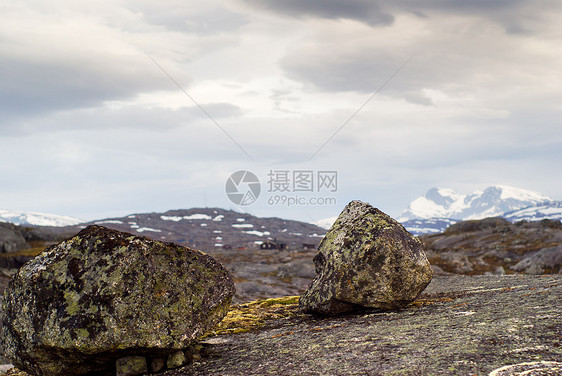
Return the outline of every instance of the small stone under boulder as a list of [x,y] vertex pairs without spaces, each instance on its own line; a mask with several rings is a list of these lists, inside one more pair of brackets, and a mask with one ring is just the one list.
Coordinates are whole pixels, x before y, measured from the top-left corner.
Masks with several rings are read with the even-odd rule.
[[368,204],[358,201],[352,201],[345,208],[321,242],[314,260],[316,268],[316,277],[302,296],[299,302],[302,312],[325,315],[334,315],[361,310],[366,308],[387,310],[399,308],[407,305],[416,299],[430,282],[432,278],[432,270],[423,250],[421,242],[409,234],[401,224],[384,213]]
[[53,246],[21,268],[10,282],[4,294],[2,335],[5,354],[17,368],[34,375],[65,376],[115,374],[117,360],[128,357],[164,358],[186,348],[195,340],[217,324],[226,314],[235,291],[232,279],[228,271],[214,259],[200,252],[174,244],[161,242],[97,226],[89,226],[72,238]]

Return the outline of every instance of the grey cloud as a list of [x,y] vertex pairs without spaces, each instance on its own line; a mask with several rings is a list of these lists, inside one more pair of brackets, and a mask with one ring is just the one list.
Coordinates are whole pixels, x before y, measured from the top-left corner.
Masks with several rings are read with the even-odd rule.
[[502,26],[507,33],[520,34],[526,34],[542,27],[542,19],[552,13],[561,11],[561,5],[559,1],[555,0],[499,0],[495,1],[481,0],[468,1],[458,0],[453,1],[447,0],[432,0],[420,1],[410,0],[400,5],[405,9],[421,14],[428,15],[451,14],[476,16],[484,19],[488,19]]
[[[158,13],[139,5],[144,18],[125,33],[110,33],[96,49],[86,45],[77,58],[78,45],[65,46],[66,39],[58,41],[60,52],[70,52],[67,57],[37,50],[42,44],[33,37],[23,54],[32,58],[18,57],[10,47],[23,44],[17,41],[0,52],[0,136],[6,136],[0,154],[8,163],[2,164],[2,197],[15,208],[84,216],[93,211],[98,219],[118,209],[122,214],[202,205],[204,191],[212,205],[229,205],[224,193],[224,181],[236,168],[263,169],[266,177],[268,169],[337,169],[341,174],[340,204],[349,199],[375,200],[374,204],[396,208],[397,214],[408,204],[403,195],[414,197],[435,185],[506,183],[523,186],[529,181],[554,191],[562,184],[556,174],[561,154],[559,95],[553,99],[551,93],[559,87],[554,78],[558,77],[559,56],[524,49],[538,39],[537,47],[556,51],[556,23],[544,23],[552,29],[545,39],[539,32],[524,41],[517,37],[541,28],[543,14],[560,9],[554,1],[400,1],[236,0],[290,19],[296,38],[287,42],[266,27],[271,17],[261,20],[249,11],[251,26],[232,36],[245,17],[184,1],[182,8]],[[272,90],[268,98],[283,109],[294,107],[298,116],[245,116],[244,110],[229,103],[200,103],[258,162],[254,165],[187,97],[178,109],[158,107],[142,96],[135,101],[136,94],[158,91],[183,93],[141,52],[122,50],[130,44],[140,43],[191,93],[188,76],[189,60],[203,57],[202,51],[216,51],[217,64],[197,84],[209,80],[219,102],[223,96],[218,87],[231,84],[232,77],[212,70],[237,70],[232,54],[221,55],[221,51],[238,47],[232,42],[251,33],[250,44],[258,37],[287,54],[280,64],[285,73],[299,82],[287,89]],[[453,108],[465,104],[445,102],[441,108],[414,106],[394,100],[388,111],[378,111],[385,102],[375,99],[310,162],[310,155],[364,102],[326,106],[323,114],[301,115],[307,98],[346,97],[341,91],[363,92],[365,100],[413,54],[413,59],[380,93],[426,106],[432,102],[423,89],[428,88],[460,102],[467,98],[467,110],[506,110],[506,117],[480,116]],[[255,208],[263,214],[294,216],[294,211],[265,205]],[[253,106],[252,97],[238,94],[245,109]],[[485,23],[457,25],[465,14],[468,21],[485,19]],[[251,78],[278,74],[277,65],[275,71],[257,71]],[[322,22],[318,19],[352,19],[360,22]],[[283,28],[286,18],[275,19],[276,29]],[[163,4],[138,0],[160,9]],[[218,31],[220,38],[201,37]],[[122,38],[124,44],[114,45],[108,42]],[[322,214],[320,218],[339,214],[335,207],[332,214]],[[417,22],[423,23],[423,30],[416,30]],[[67,28],[60,35],[72,34]]]
[[[372,93],[378,90],[410,58],[412,51],[405,50],[393,52],[376,49],[366,49],[360,48],[344,51],[332,49],[327,45],[320,43],[314,51],[309,47],[308,51],[299,49],[294,50],[282,60],[281,65],[290,77],[297,80],[310,83],[322,90],[333,91],[358,91],[368,93]],[[423,56],[414,56],[406,66],[390,81],[386,84],[381,94],[398,96],[416,103],[430,104],[430,100],[419,92],[421,88],[434,85],[459,73],[455,71],[456,66],[450,66],[440,69],[435,62],[431,63]]]
[[[288,76],[301,82],[311,84],[320,90],[331,91],[347,91],[374,92],[401,67],[411,55],[411,60],[384,88],[382,94],[403,98],[411,102],[431,104],[423,89],[435,89],[461,96],[468,93],[477,93],[495,85],[495,90],[487,93],[497,95],[497,90],[506,90],[510,96],[510,85],[526,86],[533,91],[545,82],[545,77],[556,74],[556,57],[546,51],[532,48],[528,40],[519,40],[519,35],[508,35],[498,30],[481,30],[475,27],[471,32],[450,30],[451,26],[436,19],[425,20],[424,32],[414,36],[406,25],[408,35],[404,36],[401,29],[391,30],[383,39],[375,34],[368,35],[358,32],[354,35],[348,34],[341,36],[334,32],[330,35],[319,35],[315,38],[300,42],[292,46],[280,63]],[[541,39],[539,34],[532,37],[544,44],[557,45],[554,40]]]
[[74,61],[71,56],[67,61],[54,63],[39,59],[32,61],[28,61],[7,57],[2,57],[2,64],[3,76],[0,82],[0,112],[5,116],[13,116],[32,117],[46,112],[97,106],[107,101],[127,99],[136,95],[141,91],[170,88],[170,82],[152,64],[144,54],[139,53],[137,61],[117,59],[110,61],[91,61],[86,64],[84,59],[78,59]]
[[330,19],[352,19],[360,21],[373,26],[382,25],[388,25],[394,23],[394,16],[390,13],[382,10],[377,2],[366,0],[350,0],[346,1],[336,0],[309,0],[305,1],[297,0],[285,0],[281,1],[275,0],[243,0],[247,3],[260,8],[298,18],[303,17],[316,17]]
[[516,7],[518,7],[531,1],[536,2],[536,0],[497,0],[493,1],[485,0],[473,0],[469,1],[457,0],[426,0],[420,1],[411,0],[399,2],[402,4],[406,4],[411,7],[419,10],[428,9],[445,10],[449,11],[462,12],[471,11],[476,13],[485,10],[504,10]]
[[314,17],[330,19],[352,19],[373,26],[383,26],[393,24],[397,15],[401,13],[409,13],[421,17],[431,17],[443,14],[471,15],[491,20],[501,25],[509,33],[527,33],[541,26],[541,19],[555,11],[560,12],[560,2],[556,0],[499,0],[495,1],[483,0],[422,0],[407,0],[403,1],[385,0],[372,1],[366,0],[352,0],[348,1],[332,0],[286,0],[282,1],[274,0],[239,0],[251,5],[271,12],[293,17]]
[[[417,35],[406,29],[407,37],[395,23],[396,30],[379,38],[376,33],[357,33],[354,38],[348,33],[338,34],[336,30],[330,35],[316,35],[293,47],[280,64],[292,78],[313,84],[322,89],[343,91],[354,90],[371,92],[377,89],[409,56],[414,55],[412,61],[386,89],[384,93],[390,93],[395,89],[409,100],[419,103],[429,103],[417,90],[423,87],[438,87],[442,84],[453,83],[460,87],[474,76],[487,72],[491,75],[504,75],[510,67],[501,65],[519,65],[532,68],[529,55],[517,48],[528,46],[523,39],[520,45],[512,43],[522,34],[539,39],[543,30],[552,37],[556,32],[547,18],[557,14],[562,15],[562,2],[551,0],[504,0],[494,1],[434,0],[416,1],[409,0],[398,2],[383,1],[363,3],[352,2],[365,7],[372,6],[374,10],[396,14],[407,12],[423,20],[424,26]],[[461,17],[466,16],[469,24],[459,25],[458,29],[434,27],[448,21],[448,16]],[[480,28],[477,19],[491,20],[505,31]],[[351,11],[341,11],[340,15],[361,20],[362,15],[358,15]],[[339,9],[328,7],[325,11],[336,19]],[[323,1],[301,2],[322,8]],[[285,12],[296,12],[298,8],[287,5]],[[285,7],[286,2],[275,2],[277,7]],[[541,39],[541,43],[552,43],[547,39]],[[340,2],[344,8],[348,2]],[[303,4],[303,8],[313,6]]]
[[[176,129],[182,127],[190,128],[199,132],[203,129],[216,127],[212,121],[196,106],[189,103],[189,106],[176,109],[130,105],[117,109],[101,107],[95,109],[95,116],[92,116],[92,109],[77,109],[70,111],[63,111],[31,119],[25,122],[15,121],[0,124],[0,130],[3,135],[20,136],[27,136],[31,134],[52,133],[63,131],[81,131],[128,130],[139,132],[172,132]],[[228,103],[202,103],[203,108],[219,123],[228,123],[230,118],[239,117],[243,111],[238,107]]]
[[373,61],[366,51],[350,52],[350,55],[338,55],[335,50],[327,50],[323,54],[321,46],[315,55],[311,50],[307,55],[305,51],[296,51],[282,60],[282,66],[292,78],[311,83],[318,87],[329,90],[344,91],[375,91],[377,82],[382,84],[385,76],[390,76],[392,68],[401,66],[396,58],[384,58]]

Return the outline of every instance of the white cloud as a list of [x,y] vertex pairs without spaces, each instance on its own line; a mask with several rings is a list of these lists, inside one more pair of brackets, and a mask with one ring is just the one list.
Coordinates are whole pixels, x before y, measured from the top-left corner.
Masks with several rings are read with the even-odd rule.
[[[11,162],[0,165],[0,207],[52,212],[87,218],[202,205],[205,197],[209,205],[229,207],[223,183],[231,172],[248,168],[265,180],[270,169],[339,170],[338,207],[298,208],[272,207],[263,202],[247,209],[261,215],[289,216],[307,220],[336,216],[349,199],[362,199],[398,215],[410,200],[436,184],[467,192],[496,182],[536,190],[558,198],[562,183],[556,173],[562,142],[561,125],[562,81],[558,67],[562,65],[561,38],[558,31],[559,4],[549,1],[473,2],[447,1],[385,2],[351,1],[343,7],[341,2],[257,2],[246,0],[195,2],[185,1],[53,1],[47,6],[38,1],[5,2],[0,17],[0,58],[3,70],[0,82],[0,159]],[[411,60],[311,161],[311,157],[411,55]],[[254,162],[166,76],[170,75],[253,158]],[[145,54],[145,50],[165,70],[166,74]]]

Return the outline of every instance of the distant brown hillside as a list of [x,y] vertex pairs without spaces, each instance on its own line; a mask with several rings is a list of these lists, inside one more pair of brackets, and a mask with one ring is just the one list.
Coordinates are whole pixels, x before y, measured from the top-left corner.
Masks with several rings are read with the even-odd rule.
[[427,235],[420,237],[425,246],[426,252],[431,264],[441,268],[444,272],[473,275],[489,273],[496,274],[511,274],[516,272],[534,274],[546,274],[559,273],[562,259],[562,225],[560,221],[544,220],[537,222],[520,222],[513,224],[502,218],[488,218],[488,219],[460,222],[451,226],[441,234]]

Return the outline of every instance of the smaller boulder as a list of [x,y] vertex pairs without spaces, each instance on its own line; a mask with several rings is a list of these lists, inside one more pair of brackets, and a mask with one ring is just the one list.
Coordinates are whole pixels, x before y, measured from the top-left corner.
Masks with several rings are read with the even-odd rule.
[[314,260],[316,271],[316,277],[300,299],[300,307],[303,312],[316,314],[331,315],[346,313],[367,308],[388,310],[403,307],[416,299],[432,279],[432,270],[423,250],[421,242],[409,234],[402,225],[384,213],[368,204],[358,201],[353,201],[347,205],[320,244]]

